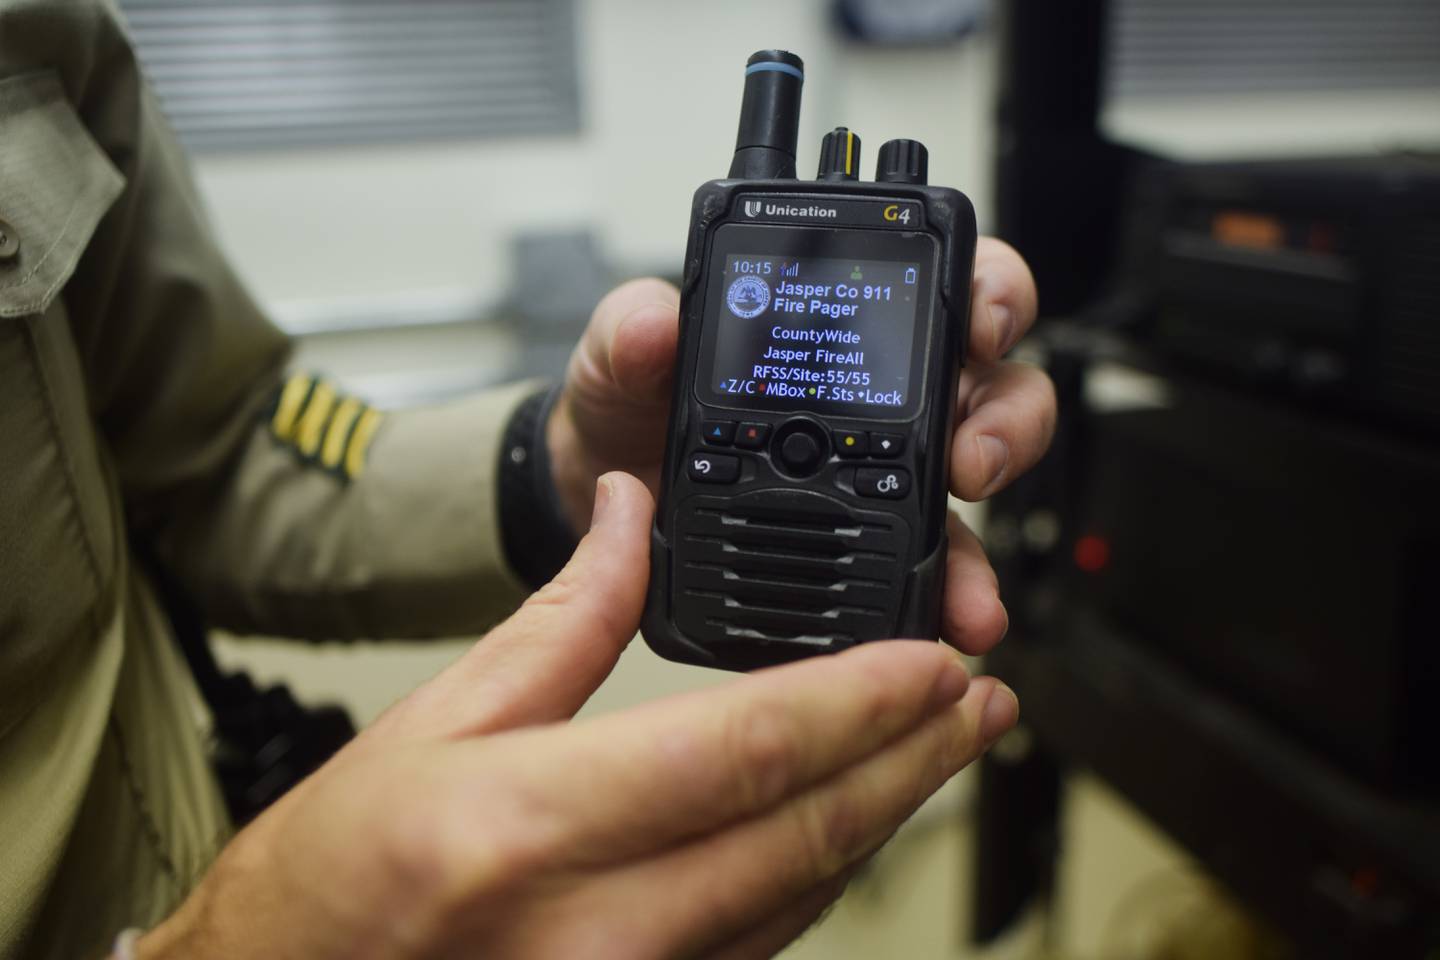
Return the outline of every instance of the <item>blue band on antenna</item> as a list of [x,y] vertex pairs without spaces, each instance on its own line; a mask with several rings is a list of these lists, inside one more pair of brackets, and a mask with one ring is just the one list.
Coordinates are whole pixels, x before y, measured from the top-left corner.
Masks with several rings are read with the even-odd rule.
[[803,82],[804,74],[802,70],[786,63],[774,61],[765,61],[747,66],[745,72],[746,76],[757,72],[772,71],[785,73],[795,77]]

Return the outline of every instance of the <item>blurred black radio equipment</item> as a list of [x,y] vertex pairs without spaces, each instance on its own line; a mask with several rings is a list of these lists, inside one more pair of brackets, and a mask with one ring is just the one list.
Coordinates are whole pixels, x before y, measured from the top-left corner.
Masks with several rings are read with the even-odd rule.
[[[1357,424],[1280,405],[1198,378],[1173,375],[1163,380],[1163,403],[1085,411],[1083,465],[1072,478],[1072,508],[1066,515],[1064,610],[1093,609],[1148,650],[1256,711],[1348,772],[1396,791],[1440,791],[1440,700],[1432,691],[1440,661],[1440,449],[1417,439],[1388,437]],[[1118,368],[1090,372],[1095,381],[1110,375],[1144,376]]]
[[[1024,733],[982,760],[974,935],[993,940],[1057,883],[1065,773],[1080,768],[1098,775],[1179,843],[1294,949],[1276,955],[1343,960],[1440,958],[1440,704],[1429,687],[1440,670],[1440,181],[1435,156],[1177,162],[1113,138],[1112,93],[1185,97],[1227,89],[1240,96],[1284,88],[1325,103],[1325,90],[1392,89],[1399,64],[1429,91],[1440,67],[1434,0],[1398,0],[1362,5],[1266,0],[1231,5],[1190,0],[1010,0],[1001,11],[995,226],[1032,263],[1048,318],[1036,331],[1060,400],[1060,422],[1050,456],[992,501],[985,539],[1011,616],[1011,635],[986,660],[1026,703]],[[1434,127],[1422,136],[1395,132],[1433,151]]]
[[1143,304],[1146,321],[1137,332],[1158,354],[1189,367],[1326,408],[1440,432],[1440,155],[1403,154],[1355,159],[1145,164],[1131,187],[1121,267],[1129,302]]

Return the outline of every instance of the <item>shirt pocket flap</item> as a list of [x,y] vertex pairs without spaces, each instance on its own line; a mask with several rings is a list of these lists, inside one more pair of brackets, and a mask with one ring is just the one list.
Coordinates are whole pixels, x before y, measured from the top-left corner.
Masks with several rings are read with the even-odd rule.
[[125,186],[125,180],[78,119],[55,73],[46,71],[0,79],[0,217],[11,240],[0,246],[8,255],[0,259],[0,318],[42,313],[73,273],[101,217]]

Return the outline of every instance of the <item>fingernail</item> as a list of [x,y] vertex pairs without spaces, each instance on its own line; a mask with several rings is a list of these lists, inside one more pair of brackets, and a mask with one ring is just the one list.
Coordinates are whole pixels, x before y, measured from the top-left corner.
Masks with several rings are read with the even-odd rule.
[[1011,338],[1014,332],[1014,318],[1011,310],[1002,304],[992,302],[988,307],[992,328],[994,348],[997,357],[1004,354],[1011,346]]
[[937,679],[931,691],[931,707],[937,710],[942,709],[958,701],[965,693],[969,685],[969,673],[957,656],[946,665]]
[[980,726],[980,734],[987,747],[992,744],[1017,724],[1019,716],[1019,701],[1014,692],[1003,683],[997,682],[988,701],[983,709]]
[[979,435],[976,440],[983,472],[989,478],[982,490],[981,498],[987,497],[997,488],[1004,477],[1009,455],[1008,445],[1001,438],[991,435]]
[[613,492],[612,483],[608,476],[603,476],[597,479],[591,523],[592,527],[599,525],[602,521],[611,500]]
[[1003,640],[1008,634],[1010,623],[1010,618],[1008,609],[1000,599],[997,592],[997,600],[1004,616],[1004,624],[999,638]]

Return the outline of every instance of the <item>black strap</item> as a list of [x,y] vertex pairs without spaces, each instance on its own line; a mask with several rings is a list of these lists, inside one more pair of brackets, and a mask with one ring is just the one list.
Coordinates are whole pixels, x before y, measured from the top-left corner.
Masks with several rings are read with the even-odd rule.
[[559,386],[534,393],[519,404],[506,427],[499,453],[499,510],[502,541],[511,566],[529,587],[536,590],[552,579],[567,562],[578,544],[578,538],[566,517],[552,477],[545,427],[560,395]]

